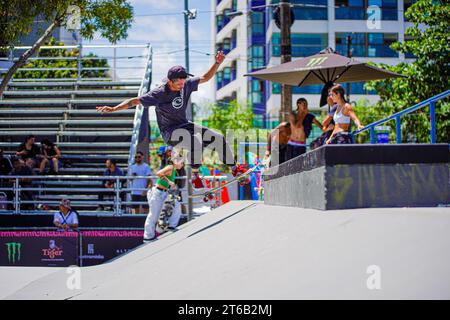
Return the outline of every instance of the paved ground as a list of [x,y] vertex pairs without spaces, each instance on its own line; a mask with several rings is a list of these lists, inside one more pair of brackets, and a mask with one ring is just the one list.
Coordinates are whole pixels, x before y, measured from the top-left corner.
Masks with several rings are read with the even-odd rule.
[[[132,252],[107,264],[81,269],[81,290],[68,290],[66,283],[69,276],[65,269],[0,267],[0,298],[7,299],[265,299],[416,299],[450,299],[450,208],[367,209],[336,211],[321,211],[288,207],[268,206],[258,202],[235,201],[183,225],[181,230],[138,248]],[[372,285],[380,284],[380,290],[368,290],[367,282]]]

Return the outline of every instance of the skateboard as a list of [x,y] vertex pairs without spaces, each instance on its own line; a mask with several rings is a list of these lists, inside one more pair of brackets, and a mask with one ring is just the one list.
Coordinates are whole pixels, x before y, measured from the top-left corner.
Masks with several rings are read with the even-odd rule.
[[241,184],[241,185],[246,184],[248,179],[249,175],[255,171],[257,171],[262,166],[266,168],[270,162],[270,158],[268,158],[262,163],[258,165],[256,165],[249,169],[244,173],[224,183],[217,187],[213,188],[201,193],[191,195],[189,198],[203,198],[204,203],[210,201],[208,200],[213,200],[215,196],[215,194],[223,188],[233,183],[237,182]]
[[173,213],[173,211],[175,207],[175,202],[181,200],[180,194],[178,190],[170,190],[168,195],[161,210],[161,211],[156,227],[156,231],[160,234],[162,234],[168,230],[169,224],[169,220]]

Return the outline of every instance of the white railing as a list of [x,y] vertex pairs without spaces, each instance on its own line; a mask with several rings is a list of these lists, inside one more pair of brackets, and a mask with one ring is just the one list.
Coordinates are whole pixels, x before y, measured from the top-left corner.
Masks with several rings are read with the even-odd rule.
[[[135,179],[140,179],[151,180],[153,186],[158,177],[156,176],[98,176],[76,175],[44,175],[22,176],[11,175],[9,176],[0,176],[0,194],[3,194],[7,199],[0,199],[0,214],[3,212],[19,214],[25,211],[41,211],[35,209],[21,210],[21,206],[28,204],[33,206],[40,205],[54,206],[57,207],[61,199],[50,200],[42,199],[34,199],[34,196],[41,195],[45,192],[60,192],[65,195],[60,197],[70,199],[73,207],[82,206],[112,206],[112,215],[122,215],[128,212],[132,205],[147,205],[147,202],[132,201],[124,200],[129,193],[133,191],[148,191],[148,188],[132,188],[125,186],[127,181]],[[23,185],[24,179],[29,180],[55,180],[64,181],[68,186],[72,182],[77,181],[102,180],[100,181],[114,180],[114,188],[109,188],[103,187],[103,183],[97,187],[69,187],[65,186],[59,187],[52,187],[34,184],[30,181]],[[202,178],[210,182],[210,188],[216,187],[228,178],[225,176],[205,176]],[[106,197],[111,196],[113,199],[100,201],[98,199],[90,200],[81,200],[76,198],[90,194],[98,197],[101,193]],[[217,199],[209,203],[212,208],[222,205],[221,192],[217,192]],[[25,200],[23,199],[27,192],[31,195],[31,200]],[[176,180],[187,180],[187,177],[177,177]],[[179,190],[187,194],[186,184],[185,187]],[[7,210],[8,204],[12,205],[13,210]],[[182,204],[187,204],[187,198],[184,198]],[[85,194],[72,194],[74,192],[87,193]]]
[[[143,55],[142,52],[135,54],[126,54],[123,56],[118,56],[117,49],[143,49],[150,48],[150,44],[136,45],[86,45],[80,44],[78,45],[48,46],[41,46],[38,50],[70,50],[79,49],[79,54],[75,57],[63,57],[59,56],[51,57],[45,56],[40,58],[39,52],[34,56],[28,59],[28,61],[43,60],[67,60],[65,61],[75,60],[78,62],[76,67],[70,67],[60,68],[56,67],[40,68],[33,68],[23,67],[18,69],[18,72],[23,71],[77,71],[77,78],[50,78],[28,79],[13,79],[17,81],[73,81],[75,80],[80,81],[84,79],[101,81],[102,80],[115,81],[117,77],[116,70],[135,70],[146,69],[145,62],[148,61],[148,53]],[[102,71],[113,70],[112,78],[108,77],[90,78],[89,77],[83,78],[82,71]],[[9,57],[1,57],[0,61],[5,61],[14,62],[19,59],[15,53],[21,50],[25,51],[31,48],[31,46],[16,46],[10,50]],[[102,67],[83,67],[83,60],[112,60],[112,66]],[[109,49],[113,50],[112,55],[92,57],[83,53],[89,49]],[[117,66],[118,61],[133,61],[133,65],[123,66]],[[120,77],[121,80],[138,79],[134,76],[130,78]],[[135,62],[140,59],[146,61],[140,65]],[[0,68],[0,73],[7,71],[9,69]]]

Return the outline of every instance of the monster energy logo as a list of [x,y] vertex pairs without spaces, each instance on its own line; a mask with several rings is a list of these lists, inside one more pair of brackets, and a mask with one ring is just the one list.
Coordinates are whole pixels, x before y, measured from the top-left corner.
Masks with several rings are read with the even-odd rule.
[[322,57],[318,58],[313,58],[308,62],[307,67],[311,67],[320,65],[328,59],[328,57]]
[[6,243],[7,248],[8,252],[8,262],[11,263],[11,261],[14,265],[16,262],[16,261],[20,261],[21,257],[21,243],[17,243],[13,242],[11,243]]

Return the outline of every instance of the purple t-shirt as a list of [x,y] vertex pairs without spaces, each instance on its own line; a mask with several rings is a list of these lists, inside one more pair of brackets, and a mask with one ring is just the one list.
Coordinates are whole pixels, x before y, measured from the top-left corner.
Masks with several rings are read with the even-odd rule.
[[309,113],[305,116],[305,117],[302,123],[303,124],[304,130],[306,137],[309,137],[310,133],[311,133],[313,120],[315,119],[315,116],[313,114]]
[[198,77],[187,78],[183,88],[181,91],[171,91],[166,84],[164,84],[152,90],[139,98],[141,103],[144,107],[156,106],[156,113],[158,125],[162,136],[165,142],[169,140],[171,135],[174,130],[188,123],[186,112],[187,104],[190,96],[193,91],[197,91],[200,78]]

